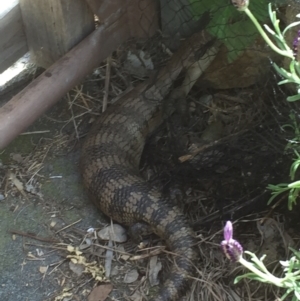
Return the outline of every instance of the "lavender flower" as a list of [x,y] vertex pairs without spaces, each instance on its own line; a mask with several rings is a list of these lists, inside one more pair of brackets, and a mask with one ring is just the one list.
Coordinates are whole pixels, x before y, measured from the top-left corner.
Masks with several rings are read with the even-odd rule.
[[300,31],[299,29],[297,37],[293,40],[293,55],[296,60],[298,60],[298,49],[300,38]]
[[[233,239],[233,227],[231,222],[227,220],[224,230],[224,239],[221,243],[222,249],[227,258],[234,262],[238,262],[252,272],[242,276],[238,276],[235,280],[236,283],[241,279],[245,278],[254,279],[267,283],[271,283],[279,287],[283,287],[289,290],[286,295],[291,292],[291,287],[295,287],[296,280],[300,282],[300,273],[299,268],[295,269],[295,272],[291,272],[294,268],[290,269],[291,265],[291,261],[289,262],[290,266],[284,278],[278,278],[271,274],[266,267],[263,262],[264,255],[261,259],[258,259],[256,255],[246,250],[245,253],[251,256],[251,263],[242,257],[243,249],[239,242]],[[300,284],[299,286],[299,292],[300,290]],[[296,300],[300,300],[299,298]]]
[[224,239],[221,243],[221,247],[223,251],[227,258],[234,262],[240,261],[239,260],[243,252],[243,249],[239,242],[233,239],[233,227],[231,222],[227,221],[225,226],[224,229]]

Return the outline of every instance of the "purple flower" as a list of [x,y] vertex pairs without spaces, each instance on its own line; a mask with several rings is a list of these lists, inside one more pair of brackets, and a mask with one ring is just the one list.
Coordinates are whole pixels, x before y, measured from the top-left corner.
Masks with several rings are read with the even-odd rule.
[[293,40],[293,54],[296,60],[298,60],[298,49],[300,38],[300,31],[299,29],[297,37]]
[[227,221],[225,226],[224,229],[224,239],[221,243],[221,247],[223,251],[227,258],[234,262],[238,261],[243,253],[243,249],[239,242],[233,239],[233,227],[231,222]]

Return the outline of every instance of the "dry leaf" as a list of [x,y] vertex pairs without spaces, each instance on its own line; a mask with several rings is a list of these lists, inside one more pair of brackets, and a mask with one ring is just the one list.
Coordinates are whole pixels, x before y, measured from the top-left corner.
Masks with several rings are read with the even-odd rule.
[[128,255],[123,254],[123,255],[120,256],[120,258],[126,261],[131,257]]
[[112,269],[110,276],[111,274],[111,276],[115,276],[119,274],[119,267],[118,266],[114,266]]
[[110,284],[104,284],[106,285],[101,285],[94,288],[88,297],[88,301],[104,301],[112,290],[112,285]]
[[158,275],[159,271],[162,269],[162,265],[160,261],[159,261],[157,256],[152,256],[154,257],[151,257],[149,265],[150,266],[149,271],[149,281],[151,286],[154,286],[159,284]]
[[85,269],[85,266],[81,264],[77,264],[72,262],[71,260],[69,263],[69,267],[71,271],[73,271],[76,275],[81,276]]
[[39,249],[36,249],[37,255],[40,257],[44,255],[43,251]]
[[18,154],[13,153],[12,155],[11,153],[11,159],[14,161],[18,163],[21,163],[23,160],[23,156],[22,158],[21,154],[16,153]]
[[45,274],[47,272],[48,268],[48,266],[40,266],[39,268],[39,272],[43,274]]
[[139,50],[138,53],[133,53],[130,51],[128,51],[126,60],[124,63],[124,69],[131,74],[131,75],[136,76],[139,78],[144,77],[148,75],[149,70],[153,70],[154,66],[150,55],[142,50]]
[[84,266],[84,273],[88,273],[91,274],[94,279],[98,281],[104,281],[105,279],[103,275],[104,275],[105,271],[103,266],[98,264],[96,261],[91,262],[87,262],[86,258],[83,256],[81,256],[82,252],[78,250],[78,247],[74,247],[68,244],[67,249],[70,253],[75,253],[73,254],[67,255],[67,256],[73,264],[79,264]]
[[50,226],[52,228],[54,228],[57,222],[55,221],[51,221]]
[[36,188],[31,184],[25,184],[25,190],[30,193],[32,194],[36,194],[34,195],[38,194]]
[[84,250],[88,248],[92,245],[92,240],[89,238],[87,238],[80,244],[79,249],[80,250]]
[[60,283],[60,286],[64,286],[64,285],[66,278],[64,277]]
[[27,258],[30,259],[36,260],[39,258],[37,257],[33,254],[31,253],[33,252],[28,252],[27,254]]
[[[106,251],[105,258],[105,277],[107,278],[109,277],[111,273],[111,269],[113,256],[113,251],[109,249]],[[113,247],[113,245],[112,241],[109,241],[108,243],[108,247],[111,248]]]
[[127,239],[126,230],[121,226],[117,224],[113,224],[113,226],[109,226],[104,228],[99,231],[98,232],[98,236],[103,240],[111,240],[115,242],[123,243],[123,242],[127,241]]
[[61,301],[65,299],[66,298],[71,297],[74,295],[70,292],[68,291],[70,290],[65,288],[61,294],[53,299],[56,301]]
[[136,269],[129,271],[125,276],[123,281],[125,282],[123,283],[131,283],[135,282],[138,278],[139,275]]
[[24,187],[23,189],[23,183],[19,180],[17,179],[15,174],[11,173],[10,174],[9,176],[11,180],[16,187],[19,191],[23,191]]
[[21,194],[27,199],[27,197],[24,191],[23,184],[19,179],[17,179],[16,175],[14,173],[10,172],[9,171],[8,177],[9,175],[9,178]]
[[130,299],[133,301],[142,301],[143,299],[143,295],[138,291],[136,291],[132,296],[131,294]]
[[75,251],[75,247],[74,247],[70,245],[68,245],[67,248],[68,252],[69,252],[71,253]]
[[[119,249],[120,253],[124,253],[126,252],[124,246],[122,245],[118,245],[117,248],[118,251]],[[126,261],[130,258],[130,255],[125,254],[121,254],[120,257],[122,259]]]

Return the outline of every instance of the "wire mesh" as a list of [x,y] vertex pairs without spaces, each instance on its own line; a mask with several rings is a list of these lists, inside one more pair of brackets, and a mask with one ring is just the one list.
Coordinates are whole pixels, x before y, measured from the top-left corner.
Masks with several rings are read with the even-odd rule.
[[[139,27],[136,32],[143,32],[145,37],[133,38],[118,48],[105,63],[93,73],[83,86],[71,92],[68,98],[68,105],[72,112],[72,117],[64,123],[59,134],[71,132],[75,141],[86,133],[86,129],[103,109],[105,103],[100,100],[107,97],[109,104],[118,100],[120,96],[145,81],[149,87],[153,85],[164,94],[162,106],[165,120],[147,140],[141,164],[141,174],[186,212],[199,238],[200,262],[196,263],[198,270],[197,279],[187,300],[271,300],[278,293],[271,288],[259,287],[245,282],[237,287],[232,284],[233,277],[238,272],[235,267],[228,267],[219,250],[219,243],[222,238],[220,231],[223,221],[227,219],[241,219],[254,220],[265,207],[269,196],[266,187],[269,183],[286,182],[288,178],[290,157],[284,152],[287,141],[293,137],[293,132],[283,126],[290,122],[289,115],[293,111],[298,120],[297,104],[286,103],[285,99],[290,91],[276,85],[279,79],[270,62],[283,63],[281,58],[274,54],[264,43],[246,16],[238,12],[230,3],[212,0],[138,0],[138,10],[143,12],[138,18]],[[260,0],[255,3],[252,10],[261,23],[267,22],[267,2]],[[144,93],[149,101],[159,101],[160,94]],[[285,7],[278,3],[278,12],[285,13]],[[246,225],[246,234],[250,235],[254,230]],[[59,149],[62,141],[56,146],[51,145],[52,149]],[[81,122],[84,117],[88,117],[88,123]],[[76,135],[72,132],[74,122]],[[63,136],[63,145],[68,140]],[[153,6],[157,17],[153,17]],[[291,21],[283,18],[286,24]],[[105,82],[109,76],[110,83]]]
[[[272,167],[274,162],[282,158],[287,139],[290,133],[286,132],[282,126],[287,123],[290,110],[296,107],[284,101],[288,92],[277,86],[278,78],[273,69],[272,62],[282,63],[282,58],[275,54],[267,47],[246,15],[240,13],[229,3],[222,3],[218,1],[176,0],[161,0],[158,11],[161,22],[161,31],[145,41],[130,41],[125,52],[132,54],[132,46],[141,63],[145,78],[152,77],[151,83],[160,79],[154,70],[162,69],[169,60],[181,52],[182,47],[190,48],[189,59],[179,56],[184,67],[181,75],[175,80],[169,96],[164,99],[165,107],[171,106],[175,113],[168,117],[164,125],[150,142],[145,149],[148,162],[154,170],[161,165],[160,178],[165,184],[173,181],[192,183],[201,183],[211,177],[211,181],[220,181],[227,178],[230,173],[238,178],[232,188],[234,193],[223,187],[223,192],[218,191],[223,186],[229,185],[227,180],[215,190],[218,199],[229,200],[237,200],[247,195],[250,199],[254,198],[251,192],[260,187],[260,193],[264,190],[267,184],[281,178],[283,167],[277,167],[278,179]],[[219,43],[213,59],[195,82],[187,71],[197,63],[201,70],[204,57],[210,56],[209,49],[217,44],[213,43]],[[268,22],[267,4],[262,1],[253,6],[252,11],[260,22]],[[193,87],[186,96],[182,94],[174,100],[172,92],[184,85],[188,86],[193,81]],[[130,61],[127,71],[133,79],[138,77]],[[152,62],[151,68],[147,69],[145,57]],[[282,9],[279,2],[278,10]],[[127,56],[125,64],[129,61]]]
[[[285,152],[286,143],[294,134],[283,126],[290,122],[289,113],[297,111],[297,105],[289,103],[285,99],[292,91],[277,85],[280,79],[272,67],[272,62],[283,65],[283,59],[272,51],[264,42],[247,16],[239,12],[229,3],[217,1],[195,0],[160,0],[158,11],[160,18],[160,31],[156,34],[140,44],[136,41],[128,43],[128,48],[134,46],[135,53],[142,54],[151,59],[153,66],[144,74],[144,78],[152,77],[152,82],[159,79],[154,71],[163,68],[171,58],[177,55],[184,44],[191,49],[191,57],[186,65],[186,59],[182,56],[183,72],[174,82],[169,94],[164,100],[166,107],[171,106],[175,112],[166,118],[165,122],[152,136],[146,145],[140,170],[146,178],[157,186],[189,215],[196,231],[201,235],[207,235],[222,220],[230,219],[235,220],[265,210],[269,195],[266,189],[268,184],[288,181],[290,157]],[[259,289],[252,295],[253,287],[246,289],[236,288],[240,297],[235,296],[233,289],[224,279],[228,274],[219,270],[217,258],[208,258],[210,253],[217,248],[208,244],[201,248],[204,258],[199,267],[205,263],[205,267],[200,274],[191,298],[198,300],[216,300],[216,294],[221,301],[229,296],[233,301],[237,298],[259,300],[265,300],[265,293],[278,294],[270,289],[263,292]],[[197,60],[201,69],[201,60],[213,44],[218,43],[216,56],[197,80],[187,95],[182,95],[175,100],[171,92],[188,83],[187,71]],[[267,2],[259,1],[251,8],[260,23],[268,23]],[[277,12],[285,13],[285,6],[277,2]],[[208,36],[211,43],[199,43],[199,39],[205,40]],[[213,276],[214,285],[209,286],[208,281]],[[136,74],[129,69],[130,76],[137,78]],[[286,26],[292,21],[283,17]],[[142,59],[143,70],[148,69]]]

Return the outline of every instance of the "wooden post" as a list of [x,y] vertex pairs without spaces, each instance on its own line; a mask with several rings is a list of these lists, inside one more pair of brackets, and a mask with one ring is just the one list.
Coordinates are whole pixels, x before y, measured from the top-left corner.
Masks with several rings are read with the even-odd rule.
[[123,42],[127,40],[130,36],[128,28],[128,22],[126,14],[119,14],[118,21],[111,24],[102,25],[94,31],[87,37],[64,56],[50,67],[46,71],[33,81],[23,90],[2,107],[0,109],[0,151],[20,133],[24,130],[43,113],[59,100],[74,86],[80,81],[97,66]]
[[156,0],[85,0],[89,5],[93,11],[99,18],[100,22],[108,22],[108,15],[111,22],[116,20],[117,16],[116,12],[124,11],[127,16],[128,24],[130,31],[132,37],[141,38],[149,38],[158,30],[159,26],[158,1]]
[[0,74],[4,71],[9,67],[28,51],[25,33],[24,32],[22,18],[18,0],[14,0],[7,3],[5,10],[0,11]]
[[94,16],[87,3],[83,0],[20,0],[20,5],[24,22],[28,45],[33,61],[39,66],[47,68],[51,65],[66,53],[73,47],[94,30]]

